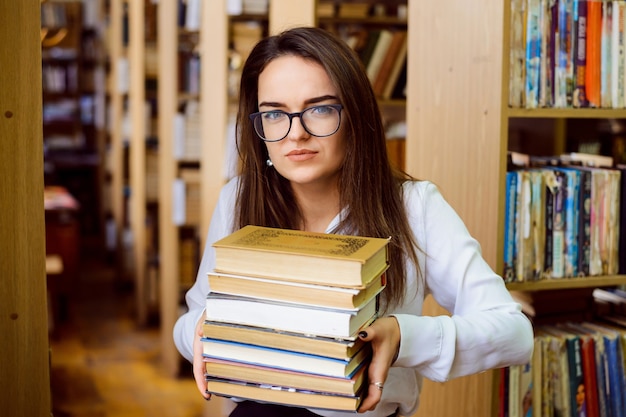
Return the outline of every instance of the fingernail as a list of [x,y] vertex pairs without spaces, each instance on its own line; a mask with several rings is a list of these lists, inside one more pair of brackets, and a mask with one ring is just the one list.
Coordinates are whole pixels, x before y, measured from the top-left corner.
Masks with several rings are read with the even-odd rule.
[[358,337],[365,338],[368,336],[368,335],[366,331],[360,331],[358,335],[360,336]]

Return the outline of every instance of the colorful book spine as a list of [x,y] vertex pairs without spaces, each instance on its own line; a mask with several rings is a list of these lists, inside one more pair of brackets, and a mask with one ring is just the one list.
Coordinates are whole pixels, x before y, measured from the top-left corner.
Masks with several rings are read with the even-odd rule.
[[574,81],[573,44],[572,40],[574,36],[573,29],[573,0],[559,0],[558,13],[558,32],[557,55],[555,75],[556,76],[555,93],[555,107],[562,108],[571,107]]
[[612,29],[613,11],[613,3],[609,0],[602,2],[601,46],[600,55],[601,53],[600,71],[600,102],[602,108],[612,108],[612,96],[611,92],[612,88],[611,84],[612,78],[611,72],[612,68],[612,45],[611,47],[612,37],[611,33]]
[[591,206],[592,173],[588,170],[580,170],[580,185],[579,208],[579,234],[578,249],[579,271],[579,275],[584,276],[589,276],[590,248],[590,230]]
[[506,175],[505,212],[504,243],[505,243],[504,254],[504,266],[503,277],[506,282],[515,282],[515,276],[515,217],[517,178],[517,173],[513,171],[509,171]]
[[574,69],[575,87],[572,100],[573,107],[588,107],[585,84],[586,76],[586,48],[587,26],[587,0],[574,0],[574,31],[575,35],[574,40]]
[[552,242],[552,278],[561,278],[565,276],[565,210],[566,182],[565,173],[555,170],[556,184],[553,203],[553,217]]
[[598,1],[587,1],[587,32],[586,55],[586,72],[585,79],[586,95],[589,107],[599,108],[601,106],[600,83],[601,57],[601,43],[602,21],[602,2]]
[[544,261],[544,277],[551,277],[553,266],[553,258],[552,254],[553,248],[554,211],[554,195],[556,191],[556,186],[557,184],[555,175],[553,170],[544,168],[543,173],[546,185],[545,200],[545,243],[544,250],[545,248]]
[[540,69],[541,63],[541,20],[540,0],[528,0],[527,6],[526,43],[526,68],[525,91],[526,108],[537,108],[539,104]]
[[578,259],[579,209],[580,175],[577,170],[565,168],[561,170],[565,175],[565,182],[564,211],[565,217],[564,240],[564,277],[575,277],[578,275],[579,265]]

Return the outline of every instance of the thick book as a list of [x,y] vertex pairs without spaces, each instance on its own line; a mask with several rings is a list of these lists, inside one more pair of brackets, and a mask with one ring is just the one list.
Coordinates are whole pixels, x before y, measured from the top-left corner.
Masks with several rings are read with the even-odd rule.
[[[363,346],[364,342],[359,338],[348,339],[314,336],[298,333],[281,331],[267,328],[209,321],[204,321],[203,326],[203,336],[210,338],[264,346],[274,348],[295,351],[345,360],[355,355]],[[368,321],[364,326],[370,325]]]
[[240,324],[263,327],[312,335],[343,338],[355,337],[360,328],[377,315],[377,298],[373,298],[365,305],[357,311],[302,306],[289,303],[276,302],[247,297],[236,296],[211,292],[207,295],[206,304],[206,320]]
[[347,288],[268,279],[249,276],[210,272],[208,276],[209,286],[212,292],[251,297],[269,300],[280,301],[322,307],[356,310],[363,306],[385,288],[386,282],[384,273],[372,281],[364,288]]
[[205,357],[233,361],[255,365],[320,375],[345,378],[350,377],[369,360],[371,353],[370,346],[366,345],[352,357],[345,360],[307,354],[301,352],[277,349],[256,345],[246,344],[202,337],[203,351]]
[[220,396],[238,398],[268,402],[291,406],[334,410],[343,411],[356,411],[361,403],[363,397],[360,395],[339,395],[313,391],[298,390],[291,387],[284,387],[265,384],[259,384],[242,381],[207,377],[207,390],[211,393]]
[[367,379],[367,366],[360,366],[355,373],[349,377],[331,377],[268,367],[206,357],[204,361],[207,375],[219,378],[246,381],[261,384],[267,384],[277,386],[290,387],[303,390],[326,392],[347,395],[357,395]]
[[387,249],[389,239],[309,232],[255,226],[249,225],[214,243],[215,253],[215,272],[264,277],[274,279],[322,284],[335,286],[363,288],[387,269],[388,262]]

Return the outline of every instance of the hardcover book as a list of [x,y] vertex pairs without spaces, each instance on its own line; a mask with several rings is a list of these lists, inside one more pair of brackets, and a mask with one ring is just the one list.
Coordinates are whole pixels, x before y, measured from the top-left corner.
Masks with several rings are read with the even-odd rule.
[[387,252],[388,238],[379,238],[308,232],[255,226],[249,225],[214,243],[216,260],[215,265],[216,272],[263,277],[286,280],[346,287],[363,288],[379,276],[387,269],[388,261]]
[[[203,335],[208,338],[217,339],[264,346],[279,349],[289,350],[340,359],[346,359],[355,355],[362,347],[364,343],[361,339],[357,338],[346,339],[306,335],[301,333],[281,331],[267,328],[209,321],[205,321],[203,325]],[[370,325],[368,321],[364,326]]]
[[221,396],[247,399],[301,407],[325,409],[353,412],[357,410],[363,398],[361,395],[344,395],[330,394],[322,392],[299,390],[289,387],[283,387],[265,384],[259,384],[242,381],[207,377],[207,388],[209,392]]
[[326,392],[353,396],[358,394],[367,378],[366,366],[359,367],[355,373],[348,378],[340,377],[333,377],[317,375],[244,363],[205,357],[204,361],[207,374],[213,377],[227,379],[246,381],[259,384],[266,384],[276,386],[291,387],[302,390]]
[[206,320],[232,323],[269,328],[312,335],[343,338],[353,338],[362,326],[377,315],[377,297],[373,298],[365,305],[357,311],[310,307],[290,303],[276,302],[247,297],[236,296],[211,292],[207,295],[206,304]]
[[385,288],[386,282],[384,273],[372,281],[364,288],[346,288],[286,281],[281,281],[264,278],[221,273],[209,272],[208,279],[211,292],[235,295],[321,307],[327,307],[341,309],[357,310],[377,295]]
[[256,345],[252,345],[202,337],[204,357],[232,361],[248,364],[307,373],[317,375],[345,378],[351,378],[354,373],[369,360],[371,353],[370,346],[366,345],[352,357],[345,360],[307,354],[300,352],[277,349]]

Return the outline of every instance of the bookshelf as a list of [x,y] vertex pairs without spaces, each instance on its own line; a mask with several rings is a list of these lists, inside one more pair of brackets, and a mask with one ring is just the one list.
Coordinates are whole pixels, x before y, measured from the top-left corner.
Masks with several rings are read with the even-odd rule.
[[148,263],[148,251],[146,177],[146,154],[148,131],[146,99],[146,40],[145,5],[144,1],[111,0],[109,6],[109,29],[108,45],[110,66],[108,89],[109,101],[107,181],[110,202],[107,207],[112,222],[108,226],[114,228],[108,237],[108,247],[113,249],[118,270],[123,279],[133,281],[136,297],[136,317],[139,325],[146,325],[150,311],[149,286],[147,269]]
[[104,55],[100,24],[101,8],[98,0],[80,1],[57,1],[49,0],[41,3],[41,42],[42,56],[44,171],[46,185],[60,185],[66,187],[80,202],[79,220],[81,233],[86,243],[94,243],[99,249],[103,235],[104,215],[101,209],[102,193],[102,159],[104,144],[103,128],[104,122],[104,102],[105,92],[103,87],[105,74]]
[[[433,180],[464,220],[470,231],[481,243],[484,256],[496,272],[502,270],[503,249],[504,179],[506,168],[506,155],[509,148],[509,125],[527,119],[549,119],[555,126],[552,146],[554,150],[565,149],[567,135],[565,129],[568,120],[582,118],[625,118],[625,110],[606,109],[508,109],[508,87],[509,1],[475,3],[470,6],[461,1],[450,1],[443,5],[420,3],[418,11],[415,3],[409,3],[409,20],[411,49],[407,104],[408,139],[407,144],[407,168],[412,174]],[[435,409],[438,415],[497,415],[498,396],[497,391],[498,377],[495,372],[488,372],[439,385],[426,384],[417,416],[428,415],[424,410]],[[510,290],[532,292],[556,289],[571,289],[586,286],[610,286],[626,282],[626,276],[614,276],[542,281],[534,283],[508,284]],[[432,303],[428,310],[436,311],[440,308]],[[468,404],[473,408],[469,411],[462,407]],[[488,22],[503,22],[494,26]],[[423,39],[437,39],[427,43]]]

